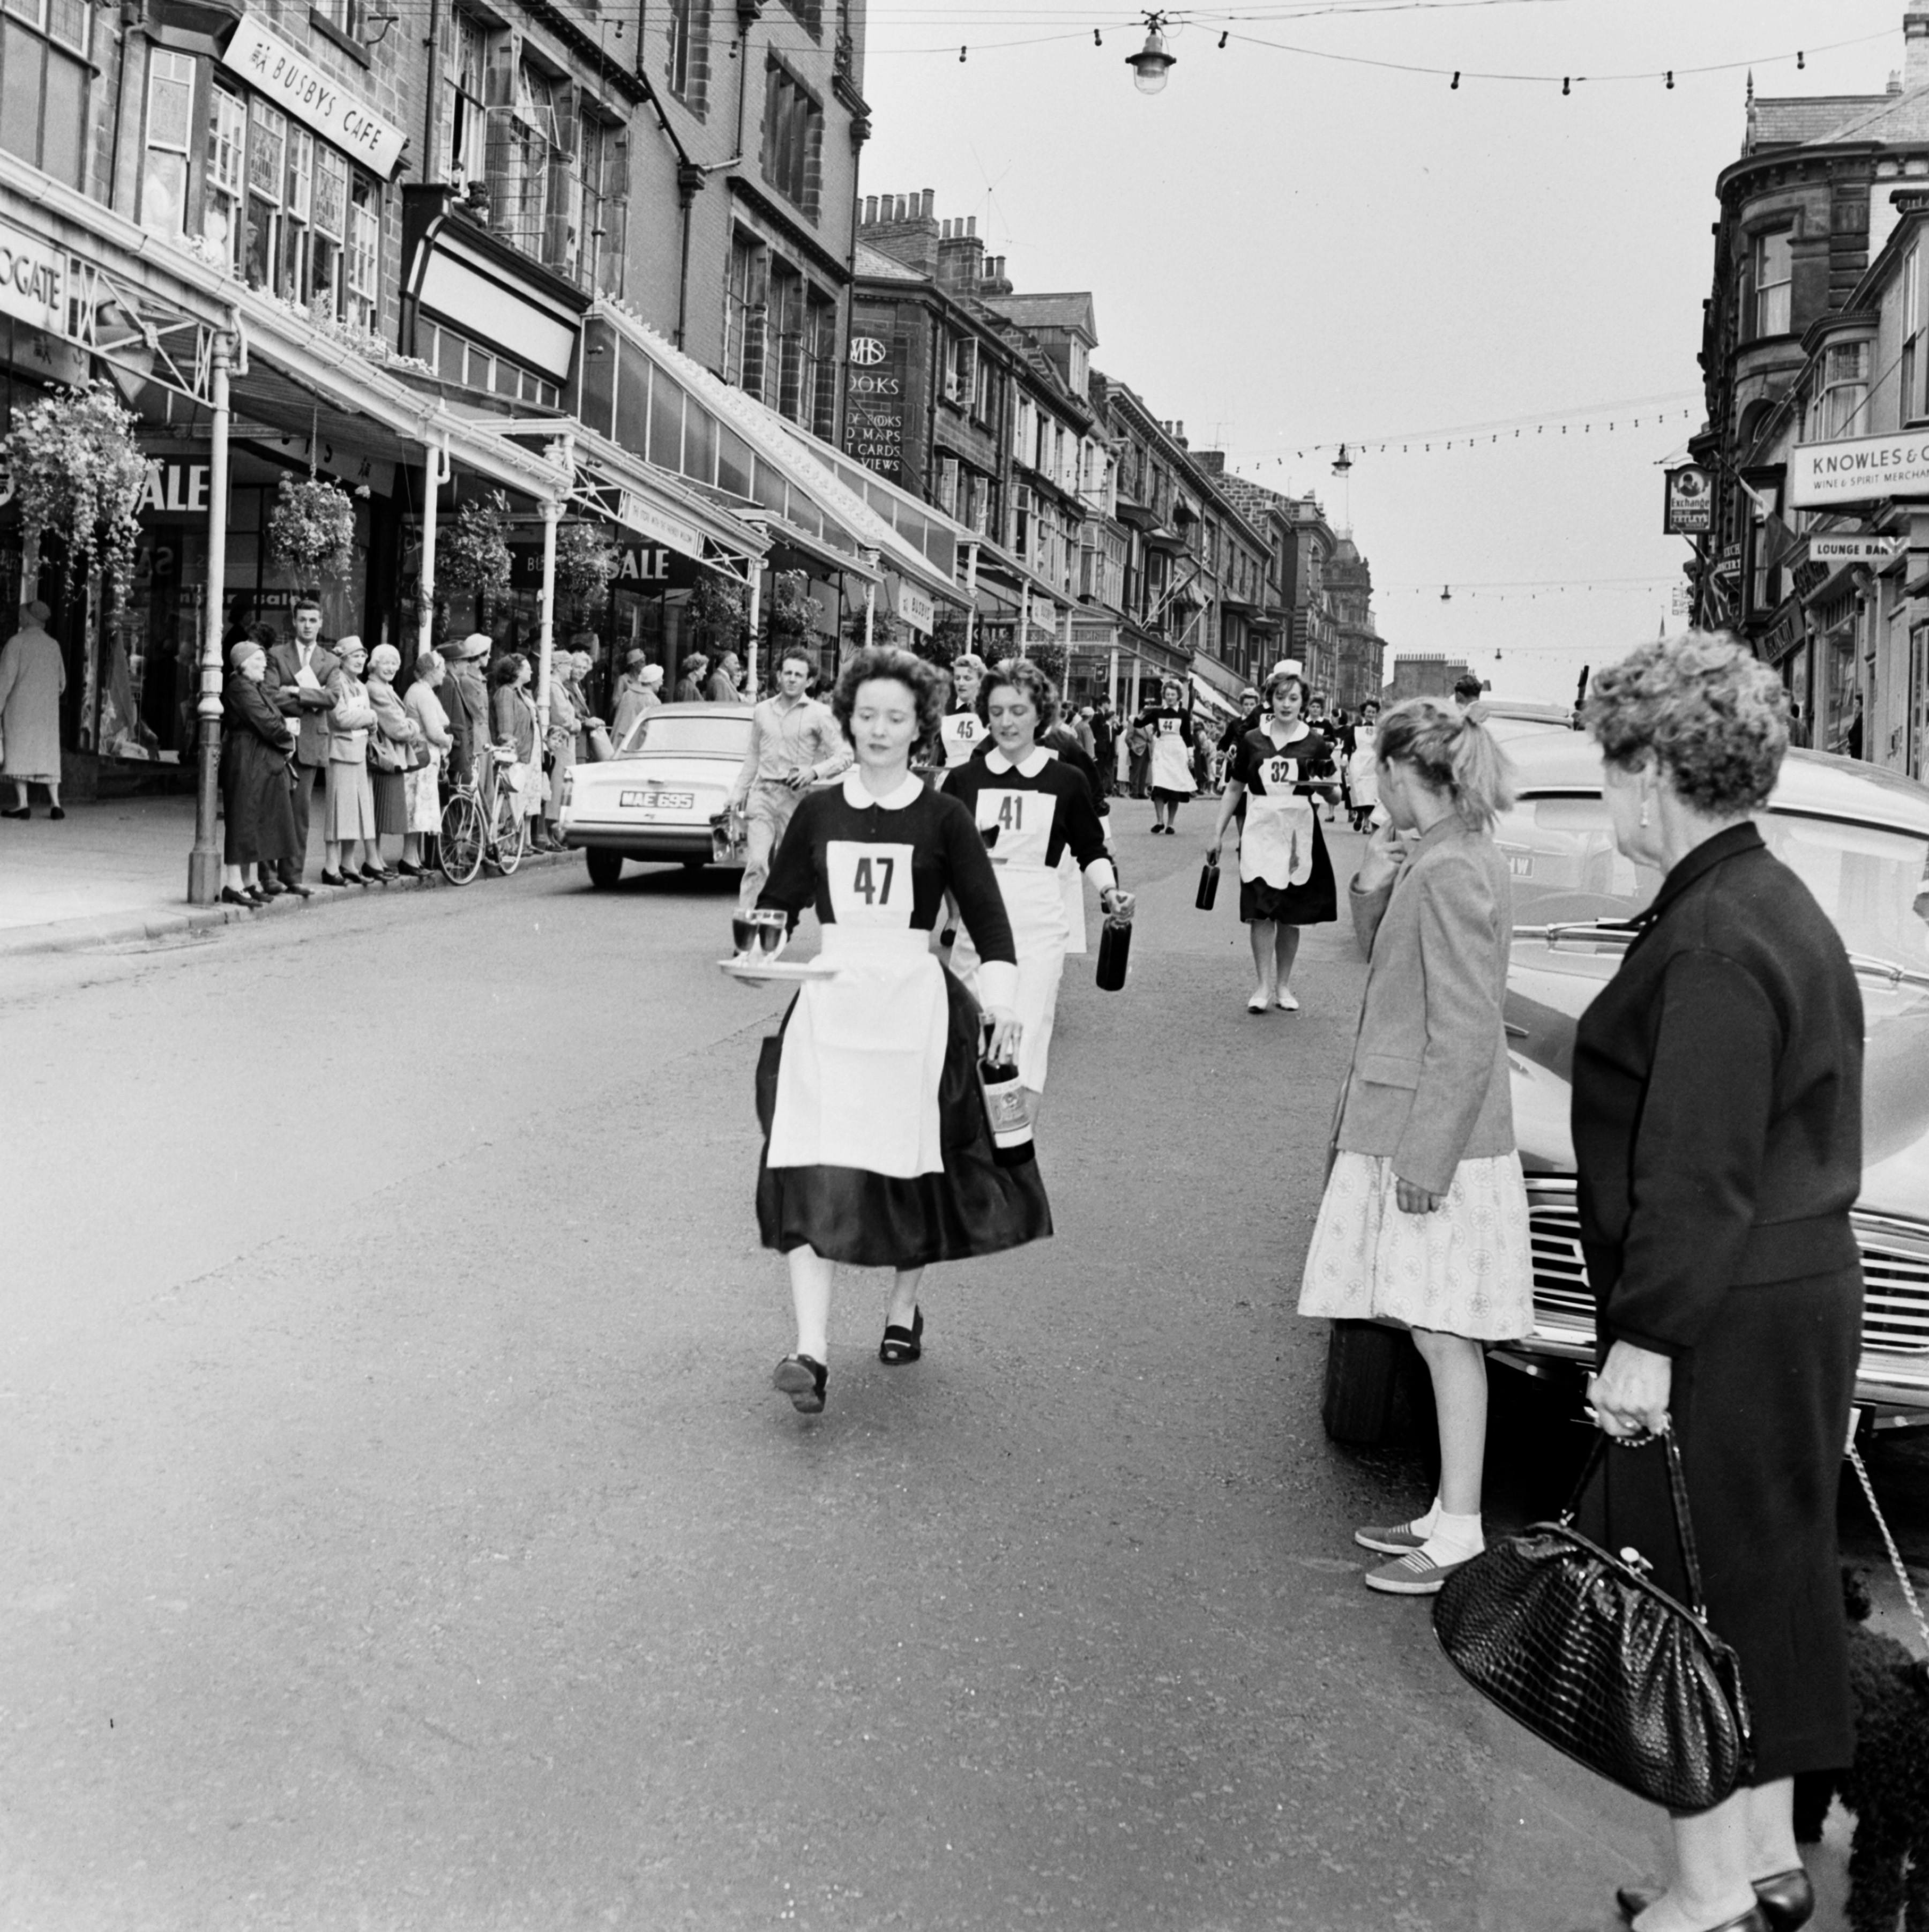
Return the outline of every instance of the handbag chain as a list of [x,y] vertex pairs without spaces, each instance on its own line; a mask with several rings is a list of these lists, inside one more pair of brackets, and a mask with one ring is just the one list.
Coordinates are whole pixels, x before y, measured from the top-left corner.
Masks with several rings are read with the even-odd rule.
[[1929,1623],[1921,1606],[1896,1543],[1876,1498],[1875,1491],[1858,1447],[1851,1441],[1846,1450],[1881,1534],[1904,1598],[1923,1639],[1925,1651],[1929,1651]]

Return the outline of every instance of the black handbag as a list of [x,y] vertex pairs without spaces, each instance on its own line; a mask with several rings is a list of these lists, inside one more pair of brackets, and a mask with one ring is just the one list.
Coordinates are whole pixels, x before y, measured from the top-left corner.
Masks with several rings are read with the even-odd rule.
[[1736,1653],[1707,1627],[1702,1585],[1678,1447],[1671,1433],[1663,1436],[1673,1510],[1691,1601],[1686,1607],[1649,1580],[1637,1552],[1610,1556],[1571,1527],[1582,1496],[1608,1445],[1601,1436],[1562,1516],[1499,1539],[1449,1576],[1436,1598],[1432,1627],[1449,1660],[1474,1688],[1544,1740],[1623,1789],[1676,1812],[1697,1813],[1724,1800],[1750,1773],[1753,1755],[1750,1721]]

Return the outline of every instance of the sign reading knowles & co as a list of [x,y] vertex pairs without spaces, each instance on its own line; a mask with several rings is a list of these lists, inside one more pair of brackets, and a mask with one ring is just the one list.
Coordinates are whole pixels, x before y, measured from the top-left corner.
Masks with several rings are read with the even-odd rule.
[[902,481],[908,373],[907,344],[902,337],[884,338],[853,330],[846,371],[845,452],[886,480]]
[[268,29],[251,14],[244,14],[222,56],[222,64],[244,78],[273,102],[386,180],[393,173],[406,142],[404,134],[361,102],[346,94],[298,50]]
[[1787,502],[1791,508],[1817,508],[1903,496],[1929,496],[1929,435],[1909,434],[1861,437],[1796,446],[1789,454]]

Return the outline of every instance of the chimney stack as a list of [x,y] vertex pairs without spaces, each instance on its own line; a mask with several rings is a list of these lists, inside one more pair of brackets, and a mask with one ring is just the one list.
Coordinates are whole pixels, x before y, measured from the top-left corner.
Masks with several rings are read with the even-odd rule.
[[932,212],[934,195],[932,190],[916,194],[866,198],[861,230],[864,242],[924,276],[934,278],[938,275],[940,246],[940,225]]
[[986,272],[984,244],[976,232],[976,217],[950,220],[943,224],[938,246],[937,280],[940,287],[956,296],[974,296],[982,291]]
[[1905,64],[1903,81],[1905,90],[1912,92],[1929,84],[1929,4],[1918,3],[1910,5],[1904,16]]

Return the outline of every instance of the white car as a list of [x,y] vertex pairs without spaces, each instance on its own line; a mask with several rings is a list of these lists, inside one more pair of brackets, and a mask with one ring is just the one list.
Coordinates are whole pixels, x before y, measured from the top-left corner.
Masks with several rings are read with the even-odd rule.
[[558,830],[568,848],[584,849],[592,885],[607,890],[619,882],[625,860],[679,862],[693,872],[713,862],[712,821],[724,812],[730,791],[750,748],[752,712],[749,706],[707,703],[662,704],[644,713],[626,734],[613,760],[575,764],[565,776]]

